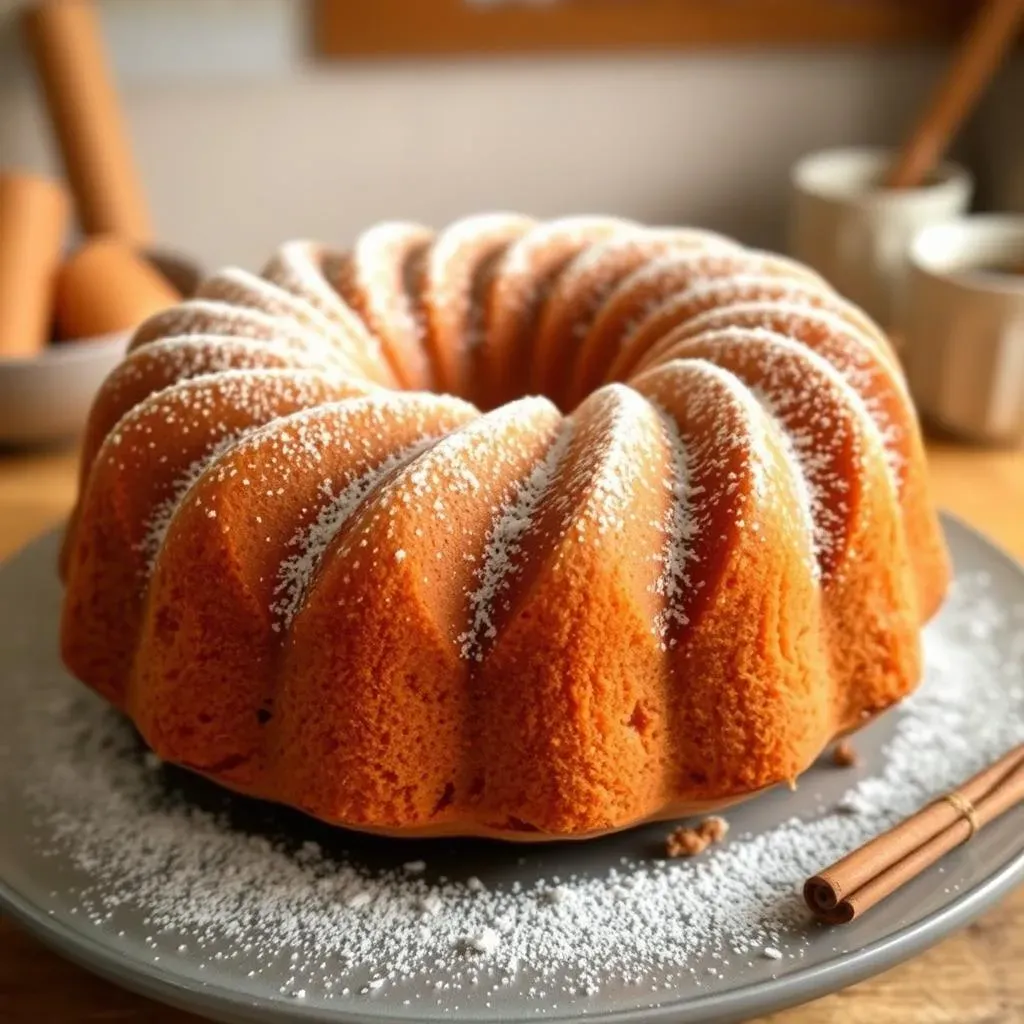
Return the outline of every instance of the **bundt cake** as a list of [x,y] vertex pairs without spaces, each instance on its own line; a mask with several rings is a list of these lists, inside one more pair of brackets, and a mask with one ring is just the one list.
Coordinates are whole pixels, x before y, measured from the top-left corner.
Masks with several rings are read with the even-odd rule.
[[284,803],[341,826],[400,835],[465,834],[524,840],[582,837],[724,804],[799,775],[828,743],[906,696],[920,677],[919,629],[941,602],[950,569],[928,490],[920,434],[899,366],[882,332],[806,267],[703,231],[643,227],[617,218],[577,217],[538,223],[517,214],[487,214],[433,232],[417,223],[374,226],[344,252],[306,241],[285,244],[259,275],[227,269],[204,281],[195,297],[144,322],[94,403],[84,443],[80,497],[64,543],[63,656],[72,673],[129,715],[156,754],[243,793]]

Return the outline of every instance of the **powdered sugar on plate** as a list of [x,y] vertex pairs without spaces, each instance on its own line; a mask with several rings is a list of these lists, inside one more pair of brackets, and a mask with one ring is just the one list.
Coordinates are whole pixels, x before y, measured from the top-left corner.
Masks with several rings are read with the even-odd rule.
[[[640,1007],[779,974],[797,966],[816,933],[798,897],[802,880],[1024,739],[1024,606],[1001,606],[986,575],[962,576],[927,644],[928,681],[902,709],[876,724],[889,734],[884,751],[853,772],[822,766],[806,777],[800,794],[776,793],[763,798],[777,813],[768,829],[745,829],[747,807],[725,812],[733,825],[726,843],[693,860],[665,862],[658,846],[671,826],[651,826],[594,843],[522,848],[490,843],[407,843],[354,836],[279,809],[236,798],[171,767],[152,763],[129,726],[97,699],[56,675],[44,687],[16,681],[0,704],[16,742],[0,745],[0,785],[0,816],[13,793],[28,810],[36,856],[63,863],[51,910],[118,943],[133,939],[159,967],[227,977],[247,994],[371,1012],[498,1014],[512,1000],[538,1014],[600,1009]],[[804,812],[802,821],[790,815],[799,797]],[[830,939],[838,949],[849,931]]]

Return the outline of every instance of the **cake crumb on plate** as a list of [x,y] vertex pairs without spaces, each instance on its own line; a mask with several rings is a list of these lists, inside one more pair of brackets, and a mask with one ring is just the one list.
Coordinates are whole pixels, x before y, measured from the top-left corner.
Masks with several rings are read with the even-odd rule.
[[721,841],[727,833],[729,827],[727,821],[719,816],[708,816],[695,827],[681,826],[668,835],[666,842],[666,855],[671,858],[696,856],[701,853],[710,845]]
[[837,743],[833,749],[832,756],[833,763],[838,767],[856,767],[859,763],[859,757],[855,748],[849,740],[842,740]]

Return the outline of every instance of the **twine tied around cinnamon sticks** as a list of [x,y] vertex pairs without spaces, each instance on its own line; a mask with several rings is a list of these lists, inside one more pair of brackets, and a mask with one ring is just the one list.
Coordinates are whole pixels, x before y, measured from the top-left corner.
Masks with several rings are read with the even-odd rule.
[[910,881],[955,847],[969,840],[987,824],[1024,800],[1024,743],[956,789],[942,796],[906,820],[806,881],[804,888],[804,898],[810,910],[821,920],[830,924],[848,923]]

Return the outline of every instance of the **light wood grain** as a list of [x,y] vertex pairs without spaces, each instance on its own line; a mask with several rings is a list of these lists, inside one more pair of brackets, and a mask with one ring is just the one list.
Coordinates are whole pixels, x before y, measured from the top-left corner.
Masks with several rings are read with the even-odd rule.
[[[1019,891],[977,922],[917,958],[878,977],[808,1005],[762,1019],[765,1024],[1024,1024],[1024,891]],[[0,1020],[5,1024],[84,1024],[106,1022],[126,1024],[196,1024],[199,1018],[152,1003],[99,980],[50,952],[9,920],[0,921]],[[929,465],[938,502],[985,532],[1019,560],[1024,558],[1024,451],[984,453],[951,445],[932,445]],[[74,455],[60,454],[0,458],[0,558],[65,517],[74,495]]]

